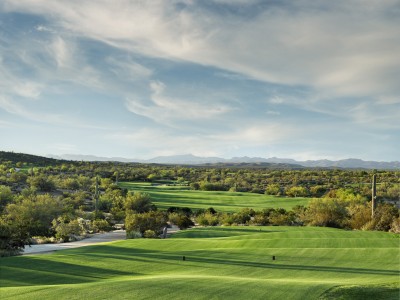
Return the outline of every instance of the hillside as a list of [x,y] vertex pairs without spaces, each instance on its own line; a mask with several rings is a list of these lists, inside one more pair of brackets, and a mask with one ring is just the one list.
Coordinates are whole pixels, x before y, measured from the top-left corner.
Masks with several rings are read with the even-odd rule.
[[12,152],[0,151],[0,163],[9,161],[15,164],[19,162],[25,163],[32,164],[36,166],[43,166],[60,164],[61,163],[66,162],[66,160],[49,158],[40,156],[22,153],[16,153]]

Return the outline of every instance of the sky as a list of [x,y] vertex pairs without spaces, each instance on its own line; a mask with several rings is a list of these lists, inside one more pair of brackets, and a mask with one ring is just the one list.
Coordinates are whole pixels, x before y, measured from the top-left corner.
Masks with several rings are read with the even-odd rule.
[[146,159],[157,156],[187,154],[228,158],[241,156],[294,158],[299,160],[356,158],[383,161],[400,160],[400,1],[362,0],[325,1],[311,0],[201,0],[117,1],[96,0],[0,0],[0,150],[46,155],[79,154]]

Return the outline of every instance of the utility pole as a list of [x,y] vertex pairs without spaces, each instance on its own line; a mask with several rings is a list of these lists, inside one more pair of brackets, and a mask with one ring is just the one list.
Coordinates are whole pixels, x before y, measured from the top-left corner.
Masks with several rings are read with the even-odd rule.
[[372,205],[372,217],[374,217],[374,213],[377,205],[376,188],[376,174],[374,174],[372,180],[372,197],[371,201]]

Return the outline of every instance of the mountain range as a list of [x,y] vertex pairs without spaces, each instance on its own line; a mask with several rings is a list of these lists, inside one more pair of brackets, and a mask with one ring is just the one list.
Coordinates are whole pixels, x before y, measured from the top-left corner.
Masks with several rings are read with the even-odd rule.
[[216,164],[240,164],[244,163],[249,164],[258,164],[262,163],[271,164],[281,164],[299,166],[305,167],[328,168],[332,167],[343,168],[381,169],[400,169],[400,161],[393,161],[389,162],[381,161],[366,161],[359,159],[352,158],[334,161],[325,159],[321,160],[315,160],[299,161],[292,159],[272,157],[273,158],[251,157],[235,157],[228,159],[217,157],[201,157],[190,154],[169,156],[160,156],[145,160],[141,159],[131,159],[119,157],[103,157],[88,155],[65,154],[60,156],[54,155],[46,155],[50,158],[80,161],[108,161],[129,162],[146,163],[169,164],[195,165]]

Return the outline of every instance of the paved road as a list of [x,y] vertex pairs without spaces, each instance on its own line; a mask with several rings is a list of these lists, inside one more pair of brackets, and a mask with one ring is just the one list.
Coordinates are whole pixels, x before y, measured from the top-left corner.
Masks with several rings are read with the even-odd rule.
[[55,251],[66,249],[76,248],[84,246],[87,246],[99,243],[108,242],[126,239],[126,232],[123,230],[114,230],[116,231],[92,235],[94,236],[79,241],[67,243],[51,244],[45,244],[26,246],[24,250],[23,255],[39,254],[48,253]]

